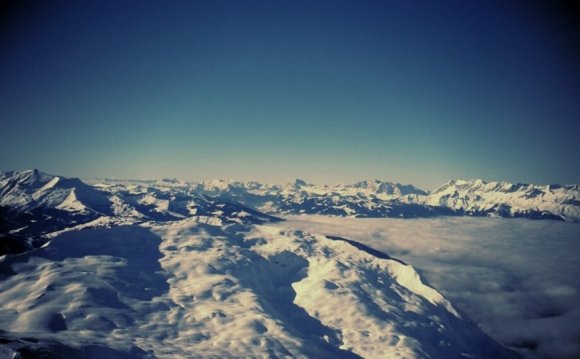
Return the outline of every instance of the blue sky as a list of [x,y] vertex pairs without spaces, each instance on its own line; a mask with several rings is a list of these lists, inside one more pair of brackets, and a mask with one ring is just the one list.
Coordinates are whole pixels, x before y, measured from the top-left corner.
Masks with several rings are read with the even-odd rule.
[[471,1],[432,2],[416,1],[170,1],[58,2],[20,2],[5,7],[0,24],[0,170],[38,168],[51,173],[84,178],[95,177],[147,178],[174,177],[190,180],[221,178],[283,182],[298,178],[317,183],[351,182],[370,177],[433,188],[452,178],[478,178],[537,183],[580,183],[580,66],[578,28],[569,7],[527,2]]

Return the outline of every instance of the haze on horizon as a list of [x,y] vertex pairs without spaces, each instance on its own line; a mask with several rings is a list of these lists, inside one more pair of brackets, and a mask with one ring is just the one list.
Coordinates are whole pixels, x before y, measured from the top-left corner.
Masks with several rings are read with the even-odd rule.
[[0,170],[40,169],[55,174],[78,177],[154,178],[173,177],[191,181],[225,178],[282,183],[301,178],[314,183],[351,183],[367,177],[412,184],[430,190],[453,178],[477,178],[532,183],[580,183],[580,60],[577,10],[565,2],[552,2],[541,5],[523,1],[422,2],[398,1],[171,1],[136,1],[71,2],[9,1],[3,5],[0,26]]

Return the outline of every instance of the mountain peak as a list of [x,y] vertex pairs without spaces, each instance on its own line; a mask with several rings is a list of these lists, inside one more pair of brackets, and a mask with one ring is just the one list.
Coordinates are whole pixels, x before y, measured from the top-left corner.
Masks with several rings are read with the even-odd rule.
[[16,184],[16,183],[27,188],[32,188],[34,189],[42,187],[47,183],[54,179],[59,177],[45,173],[37,169],[30,169],[32,170],[17,171],[13,171],[3,172],[2,177],[6,180]]
[[293,184],[294,186],[299,187],[306,186],[307,184],[307,182],[301,179],[297,179],[299,178],[295,179],[294,183]]
[[173,186],[171,187],[178,186],[182,186],[186,185],[186,183],[178,179],[174,178],[163,178],[156,181],[154,182],[158,185],[165,186]]

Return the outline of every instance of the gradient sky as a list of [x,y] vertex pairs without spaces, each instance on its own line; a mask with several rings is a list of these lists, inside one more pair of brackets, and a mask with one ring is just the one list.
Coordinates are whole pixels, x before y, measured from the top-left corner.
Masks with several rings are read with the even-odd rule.
[[542,7],[527,1],[381,1],[373,2],[351,1],[20,1],[4,7],[0,23],[0,170],[40,169],[50,173],[85,178],[98,177],[143,178],[175,177],[187,180],[222,178],[283,182],[299,177],[314,183],[353,182],[367,177],[415,184],[429,190],[453,178],[477,178],[534,183],[580,183],[580,40],[574,8],[548,1]]

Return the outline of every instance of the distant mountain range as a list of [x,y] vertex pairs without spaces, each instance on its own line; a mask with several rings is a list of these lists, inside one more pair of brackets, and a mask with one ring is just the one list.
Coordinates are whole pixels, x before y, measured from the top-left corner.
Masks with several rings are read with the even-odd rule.
[[239,202],[263,211],[278,214],[322,214],[361,217],[395,217],[406,218],[451,215],[514,217],[537,219],[552,219],[576,222],[580,221],[580,186],[513,184],[506,182],[487,182],[478,179],[469,181],[459,180],[451,181],[431,192],[424,191],[413,186],[375,180],[362,181],[351,185],[317,186],[298,180],[294,183],[285,185],[265,185],[254,182],[246,183],[227,181],[214,181],[190,184],[190,188],[199,193]]
[[73,225],[86,225],[92,222],[137,223],[148,221],[169,221],[192,217],[209,221],[222,220],[234,223],[257,223],[272,219],[279,215],[314,214],[360,217],[382,217],[409,218],[454,215],[516,217],[535,219],[552,219],[573,222],[580,222],[580,185],[547,185],[513,184],[506,182],[486,182],[482,180],[461,180],[451,181],[430,193],[414,186],[376,180],[367,180],[348,185],[313,185],[301,180],[283,185],[218,180],[205,182],[189,183],[173,179],[150,181],[104,179],[84,182],[78,179],[50,175],[37,170],[0,172],[0,232],[26,235],[52,232]]

